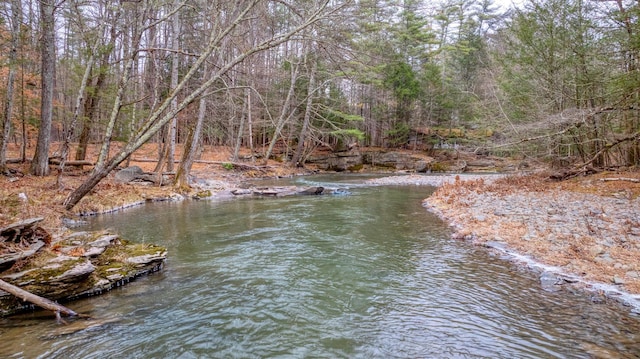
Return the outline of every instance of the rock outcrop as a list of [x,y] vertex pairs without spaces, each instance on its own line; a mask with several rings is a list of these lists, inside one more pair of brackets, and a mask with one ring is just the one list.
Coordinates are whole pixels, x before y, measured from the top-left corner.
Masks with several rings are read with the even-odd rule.
[[322,170],[327,170],[340,172],[345,171],[359,171],[364,165],[387,168],[394,170],[406,170],[418,172],[426,172],[429,168],[429,164],[434,160],[429,157],[424,155],[414,155],[397,151],[383,151],[379,150],[371,151],[361,151],[357,149],[350,150],[331,153],[320,156],[313,156],[307,159],[307,162],[315,165]]
[[[2,229],[3,249],[0,253],[0,262],[5,265],[0,274],[0,279],[36,295],[55,301],[66,301],[87,296],[96,295],[127,283],[136,277],[161,269],[166,258],[166,249],[152,244],[132,244],[116,235],[106,232],[77,232],[46,245],[45,240],[24,238],[16,234],[15,228],[28,228],[21,231],[26,234],[43,230],[36,226],[41,218],[21,222]],[[31,304],[24,302],[8,293],[0,291],[0,316],[4,316],[33,308]],[[19,243],[29,247],[28,256],[15,245]],[[8,237],[5,233],[14,233]]]

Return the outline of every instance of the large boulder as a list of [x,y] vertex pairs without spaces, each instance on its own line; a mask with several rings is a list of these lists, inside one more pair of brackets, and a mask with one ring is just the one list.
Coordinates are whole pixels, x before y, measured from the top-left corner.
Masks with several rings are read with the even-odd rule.
[[145,174],[143,170],[138,166],[133,166],[122,169],[115,174],[115,181],[122,183],[128,183],[133,181],[137,179],[141,176]]
[[145,172],[138,166],[132,166],[123,169],[119,171],[115,175],[115,181],[122,183],[138,183],[160,185],[165,185],[170,183],[170,180],[168,176],[154,173],[149,173]]

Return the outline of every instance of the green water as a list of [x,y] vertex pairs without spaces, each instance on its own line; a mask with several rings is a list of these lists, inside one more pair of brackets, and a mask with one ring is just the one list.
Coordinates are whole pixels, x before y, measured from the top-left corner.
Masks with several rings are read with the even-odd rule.
[[640,357],[639,320],[627,310],[611,304],[592,304],[586,295],[543,291],[536,276],[480,249],[449,238],[449,228],[419,205],[432,189],[424,187],[358,187],[359,178],[321,177],[298,179],[302,183],[350,187],[350,196],[318,196],[154,204],[92,219],[91,229],[110,228],[135,241],[156,243],[169,247],[169,257],[164,270],[104,295],[70,303],[71,309],[115,322],[66,335],[54,321],[41,318],[48,313],[31,314],[0,320],[0,357],[79,358],[592,358],[601,353],[629,358]]

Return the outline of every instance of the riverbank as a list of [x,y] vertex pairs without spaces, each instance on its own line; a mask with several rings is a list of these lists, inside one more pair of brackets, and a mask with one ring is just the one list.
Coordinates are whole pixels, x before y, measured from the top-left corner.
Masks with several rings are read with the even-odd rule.
[[[493,248],[541,272],[541,283],[547,290],[558,290],[566,283],[576,283],[588,289],[608,293],[625,301],[640,302],[640,184],[633,181],[640,180],[640,173],[607,173],[560,182],[549,182],[545,173],[524,177],[497,175],[460,175],[431,175],[397,174],[369,180],[368,185],[424,185],[440,187],[431,197],[423,204],[454,228],[454,238]],[[61,204],[68,193],[81,183],[86,173],[80,170],[66,174],[58,182],[55,176],[37,177],[21,174],[27,172],[26,166],[18,167],[14,176],[0,176],[0,227],[24,218],[45,217],[42,226],[56,238],[61,238],[73,227],[82,225],[82,215],[111,212],[150,201],[173,200],[211,195],[218,199],[251,179],[285,177],[309,174],[313,172],[272,161],[259,169],[228,168],[219,163],[230,155],[230,149],[219,148],[208,151],[203,162],[195,164],[192,172],[194,187],[191,192],[177,192],[173,187],[119,183],[110,176],[103,181],[71,212],[65,211]],[[154,148],[150,146],[137,153],[130,165],[140,166],[145,171],[152,171],[155,163],[143,159],[153,157]]]
[[[559,182],[549,182],[544,174],[520,177],[512,176],[490,181],[483,179],[457,180],[451,183],[445,183],[431,196],[424,201],[424,205],[451,225],[454,230],[453,238],[468,241],[495,249],[541,273],[541,285],[547,290],[558,290],[564,285],[574,283],[579,286],[632,306],[640,312],[640,182],[640,173],[606,173]],[[601,301],[600,297],[594,296],[594,301]]]

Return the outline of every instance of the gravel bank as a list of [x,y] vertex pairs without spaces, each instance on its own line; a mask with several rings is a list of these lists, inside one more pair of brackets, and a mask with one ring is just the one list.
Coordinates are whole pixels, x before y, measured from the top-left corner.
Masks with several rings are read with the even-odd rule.
[[486,181],[492,181],[492,180],[504,177],[504,175],[490,174],[483,175],[463,174],[459,175],[455,174],[435,175],[417,175],[414,174],[410,175],[401,175],[384,177],[371,179],[366,181],[366,184],[371,185],[416,185],[420,186],[423,185],[440,187],[444,184],[450,184],[455,182],[457,177],[466,181],[470,181],[482,179]]
[[548,290],[560,290],[563,285],[569,284],[604,294],[609,298],[614,298],[640,312],[640,198],[633,194],[638,184],[629,183],[606,190],[606,182],[591,182],[593,194],[583,189],[575,191],[543,181],[540,177],[514,178],[488,182],[482,179],[462,177],[460,181],[447,181],[429,198],[424,201],[425,206],[449,223],[455,231],[453,238],[471,241],[510,254],[512,258],[541,273],[541,285]]

